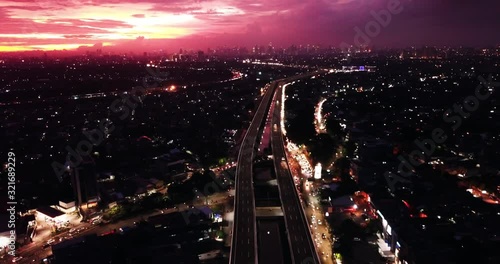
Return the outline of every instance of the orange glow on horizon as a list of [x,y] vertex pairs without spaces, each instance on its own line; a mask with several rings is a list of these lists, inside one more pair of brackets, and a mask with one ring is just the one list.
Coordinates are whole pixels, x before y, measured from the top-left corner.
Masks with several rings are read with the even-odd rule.
[[245,12],[222,1],[191,3],[179,3],[174,6],[148,2],[119,3],[95,2],[91,5],[82,5],[79,0],[69,1],[63,5],[56,1],[48,0],[41,0],[23,3],[7,0],[0,4],[0,10],[7,10],[4,20],[7,30],[0,30],[0,52],[26,51],[39,50],[45,51],[66,49],[67,50],[75,49],[81,46],[91,46],[105,42],[110,46],[120,45],[128,49],[137,45],[129,43],[135,40],[169,40],[187,37],[200,33],[210,31],[216,32],[216,28],[232,29],[230,25],[217,24],[216,22],[225,16],[234,15],[243,15]]
[[[80,47],[90,47],[93,45],[83,44],[41,44],[41,45],[19,46],[0,46],[0,52],[6,52],[27,51],[34,51],[38,50],[42,51],[63,50],[72,50],[76,49]],[[106,43],[104,44],[108,45],[111,43]]]

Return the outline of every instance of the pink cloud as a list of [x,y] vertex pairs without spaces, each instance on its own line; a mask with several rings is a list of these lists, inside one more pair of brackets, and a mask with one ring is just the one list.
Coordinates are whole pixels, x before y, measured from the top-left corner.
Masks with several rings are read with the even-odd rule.
[[[5,0],[5,4],[0,4],[0,18],[2,22],[0,29],[0,42],[7,43],[7,39],[11,39],[12,43],[43,43],[56,44],[104,42],[114,43],[118,46],[129,42],[131,38],[141,35],[145,37],[141,42],[142,47],[157,47],[168,45],[185,46],[208,45],[244,45],[265,44],[271,42],[279,45],[324,43],[335,45],[343,41],[350,43],[355,36],[354,27],[362,28],[373,19],[372,12],[377,12],[387,7],[388,0],[191,0]],[[470,3],[463,1],[441,0],[421,0],[417,1],[399,0],[406,10],[399,15],[394,16],[390,25],[382,30],[381,34],[372,40],[374,44],[391,44],[402,40],[411,45],[426,41],[431,43],[460,41],[464,42],[491,43],[500,42],[499,34],[483,34],[489,32],[497,32],[500,27],[500,20],[496,19],[499,2],[492,0]],[[158,39],[153,33],[174,31],[173,30],[184,31],[178,34],[176,39]],[[27,34],[52,34],[55,38],[45,40],[29,36],[19,37]],[[107,16],[103,10],[110,7],[122,16]],[[112,34],[116,38],[112,40],[101,40],[102,34]],[[79,16],[71,16],[76,9]],[[115,39],[122,33],[124,39]],[[493,21],[488,23],[480,21]]]

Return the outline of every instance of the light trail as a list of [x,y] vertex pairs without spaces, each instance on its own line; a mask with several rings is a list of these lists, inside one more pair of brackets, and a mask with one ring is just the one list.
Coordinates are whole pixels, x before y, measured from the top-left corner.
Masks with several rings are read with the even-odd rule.
[[316,133],[318,134],[327,132],[326,131],[326,124],[324,118],[323,120],[322,110],[324,102],[328,99],[325,98],[322,98],[317,105],[315,111],[315,125]]

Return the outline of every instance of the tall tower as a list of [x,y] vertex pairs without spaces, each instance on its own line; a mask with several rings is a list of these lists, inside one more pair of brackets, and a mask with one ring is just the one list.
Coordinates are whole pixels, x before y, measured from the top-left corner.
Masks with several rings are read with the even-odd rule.
[[98,197],[97,176],[95,163],[91,156],[82,156],[82,161],[80,165],[76,167],[72,167],[70,172],[71,176],[71,181],[73,188],[78,208],[82,210],[82,207],[87,208],[89,203],[93,203],[98,201]]

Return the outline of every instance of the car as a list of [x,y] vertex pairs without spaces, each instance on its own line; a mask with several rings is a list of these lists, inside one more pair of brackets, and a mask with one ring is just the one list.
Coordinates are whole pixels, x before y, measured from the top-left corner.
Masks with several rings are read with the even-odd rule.
[[15,257],[12,261],[13,263],[18,262],[24,257],[20,256],[19,257]]
[[48,243],[44,243],[46,244],[43,244],[42,248],[44,249],[49,247],[52,245]]
[[362,214],[361,218],[362,217],[364,221],[368,221],[370,218],[367,216],[369,215],[363,214]]
[[326,239],[326,237],[325,233],[322,233],[322,239]]
[[132,224],[135,226],[142,226],[147,225],[147,222],[144,220],[138,220],[140,221],[136,221]]
[[123,226],[125,227],[122,227],[118,230],[122,233],[125,233],[129,231],[131,228],[127,226]]

